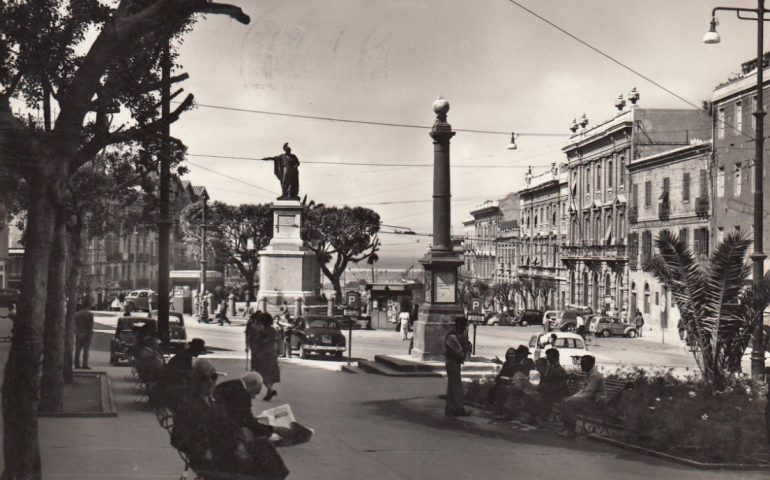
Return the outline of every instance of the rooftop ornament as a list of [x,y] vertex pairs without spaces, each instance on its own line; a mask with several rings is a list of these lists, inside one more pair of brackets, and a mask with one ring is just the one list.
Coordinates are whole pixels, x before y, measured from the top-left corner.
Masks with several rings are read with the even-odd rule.
[[622,94],[619,94],[619,95],[616,100],[614,106],[621,112],[626,105],[626,101],[624,99]]
[[628,100],[633,104],[631,105],[636,105],[636,104],[640,98],[640,95],[637,90],[634,86],[629,93],[628,96]]
[[516,150],[517,148],[515,141],[519,136],[519,135],[512,131],[511,136],[510,142],[506,149],[512,150]]

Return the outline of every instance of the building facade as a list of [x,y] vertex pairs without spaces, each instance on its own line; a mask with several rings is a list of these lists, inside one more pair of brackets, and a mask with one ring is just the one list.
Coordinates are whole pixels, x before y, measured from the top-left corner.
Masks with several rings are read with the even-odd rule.
[[711,128],[710,116],[696,110],[648,109],[632,106],[604,123],[588,128],[586,119],[582,124],[583,129],[578,132],[575,124],[573,134],[563,150],[567,157],[569,176],[569,197],[567,210],[569,215],[568,238],[562,256],[567,272],[567,305],[590,306],[595,312],[605,308],[618,311],[628,307],[628,270],[626,244],[629,185],[627,174],[628,163],[636,159],[678,147],[690,145],[692,138],[709,138]]
[[561,260],[561,246],[567,239],[567,221],[568,177],[567,172],[561,172],[554,162],[550,170],[534,177],[530,168],[525,178],[526,188],[519,191],[521,206],[521,230],[517,263],[518,276],[522,286],[521,301],[516,304],[530,308],[546,309],[565,308],[566,292],[564,286],[566,281],[565,268]]
[[472,217],[463,222],[464,228],[464,236],[463,255],[464,263],[460,274],[470,280],[479,280],[487,284],[492,284],[495,280],[497,267],[496,254],[496,241],[498,234],[500,216],[499,201],[486,201],[470,212]]
[[679,315],[672,301],[671,294],[664,285],[659,284],[651,272],[645,269],[645,264],[656,252],[654,241],[664,229],[682,238],[701,261],[707,259],[710,246],[710,170],[712,149],[710,142],[700,142],[692,145],[633,160],[628,165],[630,187],[629,228],[627,248],[629,276],[628,309],[631,317],[638,311],[642,312],[646,327],[656,329],[676,328]]
[[[713,197],[711,242],[713,246],[718,244],[726,233],[736,229],[753,233],[754,189],[754,168],[755,152],[754,148],[755,120],[753,113],[756,109],[756,60],[742,63],[741,74],[716,87],[713,93],[712,106],[714,117],[714,169],[712,177],[712,187]],[[764,110],[770,109],[770,68],[766,68],[770,57],[770,53],[765,53],[764,64],[765,83],[763,88]],[[770,253],[770,222],[765,218],[763,225],[764,251],[766,255]],[[770,211],[770,195],[765,191],[763,209],[764,213]],[[769,167],[768,155],[764,154],[765,176]],[[766,115],[764,121],[765,133],[770,126],[770,121]],[[770,263],[765,262],[765,272]]]

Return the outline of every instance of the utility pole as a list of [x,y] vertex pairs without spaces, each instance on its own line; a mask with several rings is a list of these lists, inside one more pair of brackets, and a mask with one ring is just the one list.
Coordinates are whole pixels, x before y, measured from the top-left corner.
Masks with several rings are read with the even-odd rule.
[[169,311],[170,241],[170,229],[171,225],[170,214],[170,105],[170,72],[171,68],[170,47],[170,40],[167,40],[163,48],[161,63],[161,111],[164,122],[162,129],[162,147],[160,157],[160,214],[158,222],[159,238],[158,320],[158,336],[164,346],[169,347]]
[[207,220],[206,216],[207,212],[207,203],[208,197],[204,191],[202,202],[203,200],[202,221],[201,226],[202,230],[201,237],[200,269],[201,283],[200,293],[201,297],[201,301],[206,292],[206,285],[207,281],[206,278],[207,272],[206,268],[207,264],[206,255],[206,247],[207,237],[206,239]]

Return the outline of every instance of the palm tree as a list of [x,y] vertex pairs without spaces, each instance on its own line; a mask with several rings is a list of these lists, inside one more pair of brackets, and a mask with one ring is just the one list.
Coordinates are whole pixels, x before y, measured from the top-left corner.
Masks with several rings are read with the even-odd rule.
[[684,241],[668,231],[664,231],[654,240],[658,251],[643,268],[652,270],[654,276],[670,290],[679,310],[688,336],[691,340],[695,359],[707,383],[717,390],[723,390],[729,375],[740,371],[741,358],[749,344],[756,319],[770,303],[770,274],[753,284],[750,280],[751,267],[745,256],[752,242],[745,233],[738,231],[729,234],[717,247],[703,265],[698,262]]

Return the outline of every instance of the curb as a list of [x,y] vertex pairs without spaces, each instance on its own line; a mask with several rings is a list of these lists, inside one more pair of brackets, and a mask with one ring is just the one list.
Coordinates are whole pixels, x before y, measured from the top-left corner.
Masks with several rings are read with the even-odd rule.
[[770,464],[747,464],[717,463],[705,463],[654,450],[648,448],[601,436],[591,434],[586,437],[595,441],[631,451],[670,461],[676,463],[703,470],[727,470],[758,471],[770,471]]

